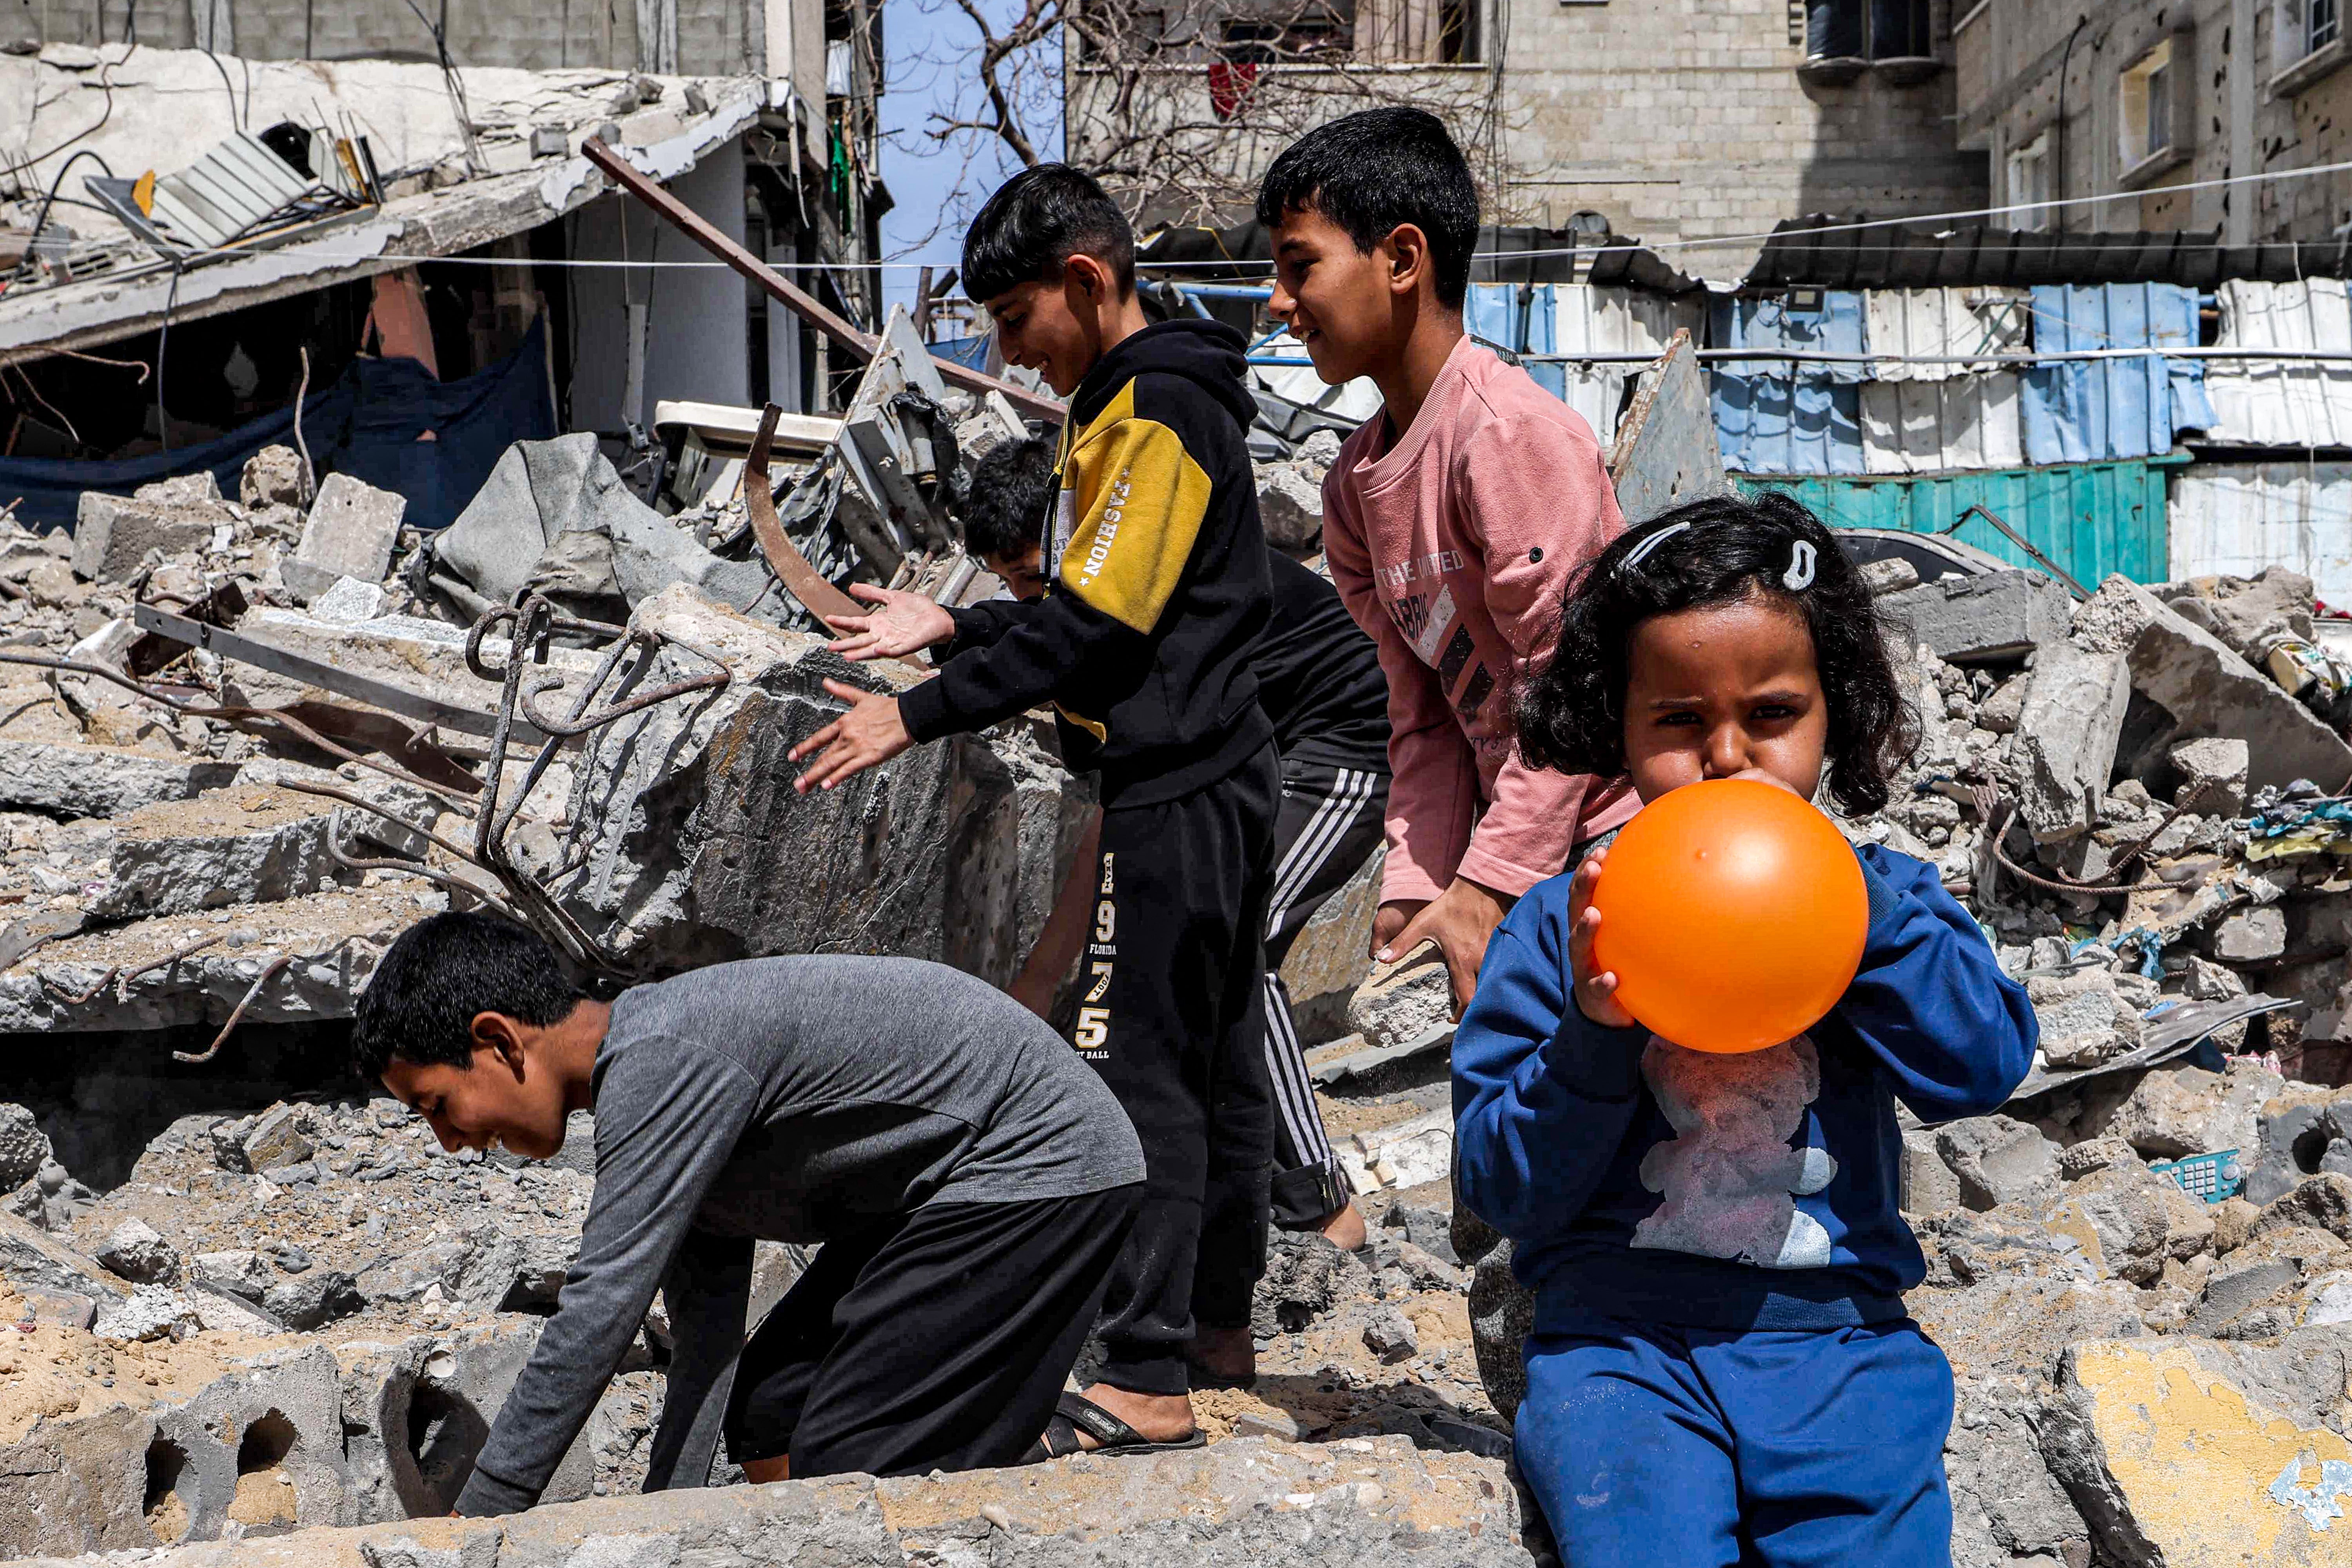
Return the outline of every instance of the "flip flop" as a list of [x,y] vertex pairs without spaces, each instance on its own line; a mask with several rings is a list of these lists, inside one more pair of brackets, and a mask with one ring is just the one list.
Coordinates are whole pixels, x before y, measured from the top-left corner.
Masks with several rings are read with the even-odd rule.
[[[1203,1447],[1206,1435],[1197,1430],[1180,1440],[1160,1442],[1146,1439],[1118,1416],[1076,1393],[1066,1392],[1058,1398],[1056,1410],[1045,1433],[1024,1457],[1024,1463],[1035,1463],[1081,1453],[1102,1455],[1142,1454]],[[1081,1428],[1103,1446],[1086,1448],[1077,1436]]]

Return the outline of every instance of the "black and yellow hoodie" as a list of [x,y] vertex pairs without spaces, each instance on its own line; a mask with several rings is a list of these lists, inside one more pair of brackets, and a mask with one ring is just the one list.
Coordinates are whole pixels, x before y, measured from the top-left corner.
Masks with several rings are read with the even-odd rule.
[[1045,598],[1029,604],[997,599],[952,612],[958,633],[940,675],[901,694],[901,718],[917,742],[986,727],[1050,700],[1056,709],[1066,764],[1074,772],[1100,770],[1106,805],[1140,805],[1173,799],[1229,775],[1274,738],[1258,703],[1250,658],[1269,614],[1269,574],[1244,434],[1255,408],[1244,384],[1244,338],[1227,325],[1194,319],[1160,322],[1125,339],[1103,356],[1074,394],[1057,458],[1058,504],[1041,551],[1052,581]]

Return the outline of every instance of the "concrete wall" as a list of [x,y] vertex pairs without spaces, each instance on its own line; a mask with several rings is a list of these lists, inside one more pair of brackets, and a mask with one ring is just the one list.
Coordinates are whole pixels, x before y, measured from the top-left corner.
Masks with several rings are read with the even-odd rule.
[[[593,67],[708,75],[756,74],[763,69],[765,4],[793,4],[821,34],[823,0],[451,0],[448,10],[448,50],[457,65],[548,68]],[[255,59],[383,58],[434,58],[434,39],[404,0],[135,0],[137,42],[165,47],[205,47]],[[34,0],[18,14],[19,36],[92,45],[124,38],[124,6],[78,0]],[[657,58],[672,27],[662,20],[665,10],[675,19],[676,59],[666,63]],[[438,5],[425,4],[425,15],[438,18]]]
[[[1496,219],[1559,226],[1580,209],[1604,213],[1617,231],[1655,242],[1751,234],[1803,212],[1925,213],[1980,205],[1988,190],[1983,153],[1956,149],[1949,124],[1955,102],[1950,71],[1906,87],[1876,70],[1840,86],[1801,80],[1801,43],[1792,41],[1788,0],[1676,0],[1565,5],[1557,0],[1498,0],[1502,26],[1486,28],[1486,59],[1500,56],[1502,96],[1476,156],[1493,175]],[[1383,72],[1384,91],[1433,107],[1486,97],[1490,69],[1478,65]],[[1083,157],[1088,104],[1106,84],[1083,68],[1070,72],[1072,142]],[[1754,256],[1752,245],[1677,257],[1685,267],[1714,276],[1737,276]],[[1186,117],[1208,121],[1204,71],[1190,66],[1154,90],[1186,92]],[[1242,151],[1252,180],[1285,138],[1274,136]],[[1317,120],[1360,106],[1327,85]]]
[[[2122,194],[2058,213],[2051,226],[2074,230],[2229,229],[2232,244],[2289,238],[2324,239],[2352,216],[2352,180],[2338,174],[2225,189],[2183,190],[2190,183],[2341,162],[2352,157],[2352,68],[2324,68],[2299,81],[2279,77],[2301,54],[2300,47],[2279,47],[2273,0],[2129,0],[2090,11],[2086,25],[2074,26],[2084,11],[2030,0],[1988,0],[1955,35],[1959,144],[1988,156],[1995,189],[2008,201],[2008,154],[2048,132],[2053,163],[2063,140],[2063,186],[2053,174],[2053,194],[2074,197]],[[2121,78],[2167,36],[2190,75],[2179,142],[2185,159],[2136,179],[2122,142]],[[2064,81],[2064,131],[2058,132],[2062,68]],[[2352,59],[2340,45],[2335,59]]]
[[[687,268],[577,268],[569,275],[577,335],[569,427],[614,433],[634,416],[650,431],[655,403],[664,397],[740,404],[749,400],[747,282],[723,267]],[[578,216],[572,254],[580,259],[707,260],[708,255],[635,201],[607,195],[589,204]],[[708,153],[694,169],[670,184],[669,189],[726,234],[740,241],[745,230],[743,154],[740,141]],[[647,304],[643,398],[633,416],[623,405],[627,370],[629,300]],[[772,387],[788,389],[772,371]]]

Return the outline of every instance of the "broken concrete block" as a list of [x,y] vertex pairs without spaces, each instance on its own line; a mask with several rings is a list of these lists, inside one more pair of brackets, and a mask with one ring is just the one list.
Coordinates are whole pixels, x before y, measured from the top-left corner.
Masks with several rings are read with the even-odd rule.
[[2026,987],[2039,1023],[2041,1053],[2051,1068],[2063,1069],[2095,1066],[2136,1048],[2140,1040],[2141,1022],[2138,1009],[2107,970],[2070,974],[2030,976]]
[[14,1214],[0,1209],[0,1282],[81,1297],[99,1303],[111,1302],[126,1294],[126,1287],[93,1262]]
[[142,565],[152,550],[168,555],[207,547],[215,522],[226,519],[214,508],[164,505],[85,489],[79,500],[70,569],[85,581],[126,582]]
[[207,468],[192,473],[176,476],[138,486],[133,492],[133,500],[154,505],[169,507],[196,507],[218,505],[224,499],[215,476]]
[[[2352,774],[2352,749],[2321,720],[2213,635],[2189,622],[2137,584],[2116,574],[2076,615],[2077,639],[2120,649],[2128,655],[2133,689],[2162,710],[2171,724],[2144,738],[2150,750],[2179,739],[2220,736],[2245,740],[2250,747],[2249,791],[2310,777],[2330,788]],[[2138,771],[2134,758],[2124,763]]]
[[2251,765],[2249,742],[2236,738],[2209,737],[2175,742],[2167,752],[2167,758],[2179,780],[2173,798],[2180,809],[2209,816],[2238,817],[2243,814]]
[[345,876],[327,847],[336,807],[327,800],[277,788],[239,787],[142,808],[116,820],[107,884],[91,907],[103,919],[118,920],[285,900],[310,893]]
[[2238,964],[2258,963],[2279,957],[2285,950],[2286,922],[2284,910],[2273,905],[2236,911],[2223,920],[2213,933],[2213,952],[2222,963]]
[[2039,842],[2063,841],[2088,830],[2097,819],[2101,799],[2112,772],[2130,696],[2130,670],[2126,659],[2119,654],[2089,652],[2061,641],[2042,647],[2037,656],[2021,704],[2015,745],[2022,818]]
[[1958,1178],[1943,1159],[1933,1130],[1916,1129],[1903,1132],[1900,1206],[1904,1213],[1921,1215],[1935,1214],[1964,1206]]
[[35,605],[44,608],[73,608],[87,603],[90,589],[75,577],[70,567],[64,561],[46,560],[36,563],[26,575],[25,582],[27,595]]
[[2199,1153],[2235,1149],[2249,1157],[2258,1145],[2257,1118],[2263,1106],[2284,1088],[2284,1079],[2253,1062],[2232,1063],[2226,1076],[2187,1067],[2149,1071],[2107,1122],[2107,1132],[2128,1141],[2134,1150],[2147,1159],[2177,1159]]
[[356,625],[373,620],[383,614],[388,599],[382,586],[345,575],[310,601],[309,609],[319,619],[337,624]]
[[40,1129],[33,1113],[22,1105],[0,1101],[0,1194],[12,1191],[31,1180],[52,1154],[50,1141]]
[[97,1338],[126,1343],[184,1339],[202,1331],[196,1313],[184,1293],[157,1284],[135,1286],[129,1296],[100,1302],[92,1331]]
[[149,1225],[133,1217],[117,1226],[96,1252],[97,1260],[118,1277],[139,1283],[151,1283],[167,1279],[175,1270],[178,1259],[173,1247]]
[[1956,1178],[1961,1202],[1969,1208],[1983,1212],[2011,1202],[2032,1203],[2054,1196],[2058,1188],[2058,1146],[2035,1127],[1996,1113],[1948,1123],[1935,1131],[1937,1152]]
[[1255,465],[1259,512],[1268,543],[1279,549],[1297,551],[1313,549],[1320,539],[1323,519],[1321,479],[1287,461]]
[[2182,1339],[2101,1341],[2068,1346],[2061,1365],[2058,1393],[2042,1425],[2042,1454],[2094,1530],[2103,1560],[2144,1564],[2320,1563],[2342,1561],[2345,1503],[2352,1500],[2352,1444],[2332,1428],[2342,1388],[2322,1389],[2314,1366],[2340,1367],[2352,1336],[2342,1327],[2307,1330],[2273,1347]]
[[1867,591],[1874,597],[1894,595],[1919,585],[1919,572],[1913,563],[1902,556],[1889,556],[1861,564],[1857,573]]
[[2257,1205],[2268,1204],[2288,1194],[2307,1176],[2318,1173],[2338,1144],[2352,1152],[2352,1090],[2297,1085],[2263,1104],[2257,1119],[2257,1154],[2247,1163],[2244,1196]]
[[[632,622],[719,653],[735,677],[724,690],[636,713],[602,731],[579,757],[556,893],[586,928],[631,963],[656,970],[780,952],[860,951],[935,959],[1002,985],[1020,969],[1020,911],[1050,908],[1067,862],[1052,851],[1062,834],[1045,831],[1059,781],[1021,724],[916,749],[834,791],[796,794],[785,752],[841,711],[822,679],[898,688],[916,673],[898,663],[852,666],[824,650],[823,638],[766,627],[678,585],[639,605]],[[671,646],[657,658],[647,681],[708,673],[708,662]]]
[[1341,889],[1331,895],[1298,933],[1280,968],[1302,1044],[1318,1045],[1352,1032],[1347,1021],[1349,1001],[1370,972],[1370,942],[1379,903],[1384,850],[1377,847]]
[[247,461],[239,479],[239,500],[248,508],[267,505],[300,506],[302,502],[302,462],[296,449],[281,445],[266,446]]
[[340,577],[352,577],[369,584],[380,581],[387,570],[406,504],[404,498],[394,492],[378,489],[345,474],[333,474],[322,480],[293,555],[281,563],[281,574],[289,591],[305,602],[332,587]]
[[2104,1170],[2132,1166],[2144,1163],[2129,1142],[2118,1136],[2101,1136],[2062,1149],[2059,1157],[2059,1171],[2063,1181],[2077,1181]]
[[258,1305],[274,1275],[257,1253],[250,1249],[240,1248],[201,1253],[190,1260],[191,1283]]
[[0,739],[0,805],[54,813],[71,817],[111,817],[162,802],[186,800],[207,790],[224,787],[236,777],[237,763],[156,756],[96,746]]
[[1930,646],[1938,657],[1950,663],[2014,658],[2039,647],[2065,639],[2070,628],[2074,603],[2064,588],[2039,572],[2007,569],[1977,576],[1948,575],[1935,582],[1884,595],[1881,610],[1907,628],[1912,641]]
[[1348,1025],[1375,1048],[1407,1045],[1451,1025],[1453,1004],[1451,975],[1441,952],[1433,942],[1419,945],[1391,964],[1376,966],[1349,1002]]
[[2310,578],[2284,566],[2271,565],[2251,579],[2224,575],[2193,579],[2165,585],[2159,595],[2183,618],[2207,631],[2252,663],[2264,644],[2279,637],[2294,637],[2309,642],[2313,637],[2314,584]]
[[1419,1351],[1419,1337],[1412,1321],[1392,1304],[1382,1302],[1373,1309],[1362,1331],[1365,1346],[1383,1361],[1391,1363],[1407,1361]]
[[2352,1176],[2333,1173],[2326,1173],[2305,1179],[2291,1191],[2263,1207],[2252,1231],[2254,1238],[2277,1230],[2305,1227],[2323,1229],[2341,1240],[2352,1241]]
[[2152,1285],[2161,1275],[2167,1262],[2183,1260],[2210,1250],[2215,1225],[2205,1205],[2166,1178],[2136,1163],[2097,1172],[2066,1186],[2063,1196],[2042,1216],[2051,1232],[2074,1239],[2103,1278],[2120,1278],[2137,1285]]

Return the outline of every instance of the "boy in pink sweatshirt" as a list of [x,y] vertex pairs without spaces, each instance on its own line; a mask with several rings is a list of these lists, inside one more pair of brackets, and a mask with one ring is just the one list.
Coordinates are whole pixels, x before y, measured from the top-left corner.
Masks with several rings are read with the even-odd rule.
[[1578,847],[1623,823],[1638,806],[1625,782],[1528,769],[1517,756],[1510,714],[1516,681],[1548,655],[1568,579],[1624,526],[1593,434],[1580,416],[1465,333],[1462,309],[1478,226],[1476,188],[1462,154],[1436,117],[1415,109],[1382,108],[1354,113],[1308,133],[1277,157],[1264,180],[1255,212],[1275,240],[1274,313],[1286,320],[1327,384],[1369,375],[1384,394],[1384,411],[1350,436],[1324,481],[1324,542],[1333,579],[1356,619],[1377,644],[1390,689],[1391,785],[1382,896],[1372,945],[1384,961],[1434,939],[1450,967],[1457,1014],[1472,994],[1490,934],[1519,894],[1566,868]]

